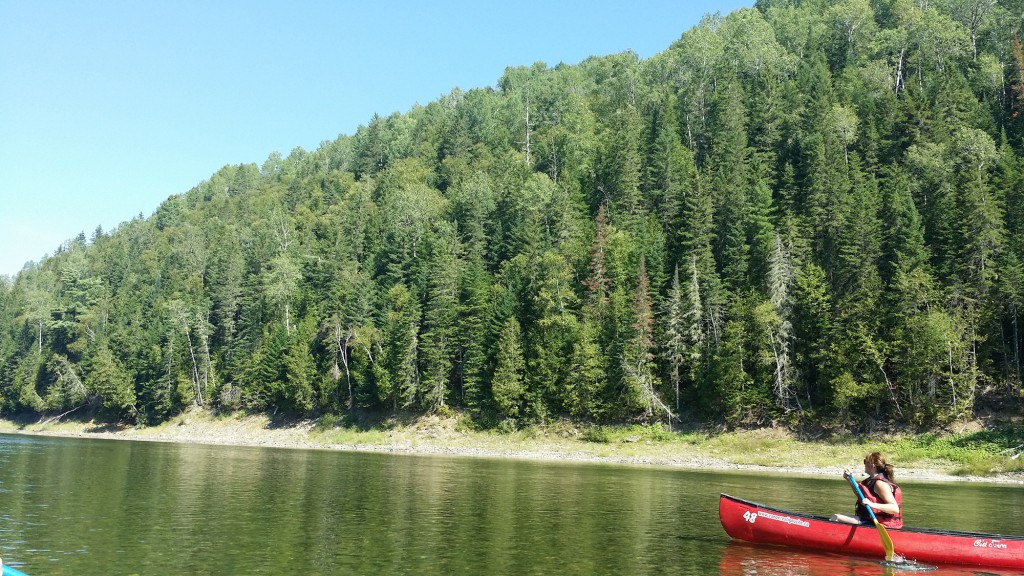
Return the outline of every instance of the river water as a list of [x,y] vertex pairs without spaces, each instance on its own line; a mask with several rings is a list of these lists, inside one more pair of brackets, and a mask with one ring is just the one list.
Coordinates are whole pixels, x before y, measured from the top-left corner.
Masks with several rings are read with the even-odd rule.
[[[33,576],[52,575],[282,574],[437,575],[727,574],[748,576],[792,574],[884,574],[875,563],[730,543],[716,515],[719,492],[784,508],[821,515],[850,510],[852,498],[843,480],[772,474],[720,473],[633,466],[196,445],[0,435],[0,558]],[[980,483],[904,483],[907,524],[998,533],[1024,533],[1024,486]],[[974,572],[942,569],[931,574],[950,576]]]

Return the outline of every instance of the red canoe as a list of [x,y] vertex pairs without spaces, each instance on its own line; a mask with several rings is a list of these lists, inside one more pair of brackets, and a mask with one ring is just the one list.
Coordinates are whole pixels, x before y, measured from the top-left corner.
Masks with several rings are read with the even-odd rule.
[[[732,538],[756,543],[781,545],[865,557],[884,557],[885,553],[877,529],[872,525],[859,526],[830,521],[826,518],[781,510],[722,494],[719,503],[719,514],[724,529]],[[1008,536],[978,533],[905,527],[901,529],[888,529],[897,555],[922,564],[951,564],[1024,570],[1024,536]]]

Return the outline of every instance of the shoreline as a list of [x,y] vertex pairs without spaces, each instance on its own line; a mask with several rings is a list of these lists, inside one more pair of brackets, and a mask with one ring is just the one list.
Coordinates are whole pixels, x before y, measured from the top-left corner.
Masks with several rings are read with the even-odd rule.
[[[406,455],[512,459],[547,462],[589,463],[607,465],[649,466],[682,470],[782,474],[822,477],[838,477],[849,464],[847,459],[833,466],[772,466],[731,461],[728,455],[722,456],[687,443],[632,440],[606,444],[561,437],[520,438],[484,432],[468,432],[457,430],[451,423],[438,419],[428,420],[425,424],[386,432],[360,432],[317,429],[312,422],[307,421],[285,426],[274,426],[266,416],[236,416],[217,418],[204,413],[188,413],[156,427],[116,427],[89,422],[71,422],[22,424],[0,419],[0,433],[30,436],[160,442],[190,445],[208,445],[399,454]],[[1024,473],[1007,473],[984,476],[955,475],[936,467],[911,466],[897,466],[897,477],[902,480],[933,482],[970,482],[1024,485]],[[793,449],[797,454],[781,456],[780,461],[799,460],[799,449]]]

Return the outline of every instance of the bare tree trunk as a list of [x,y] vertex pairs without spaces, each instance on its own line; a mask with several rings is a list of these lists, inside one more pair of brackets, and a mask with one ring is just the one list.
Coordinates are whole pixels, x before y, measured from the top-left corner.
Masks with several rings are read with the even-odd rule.
[[46,421],[40,421],[39,424],[47,424],[59,421],[61,419],[65,416],[69,414],[78,410],[87,404],[83,404],[79,406],[60,414],[45,420]]
[[190,355],[192,362],[192,379],[196,396],[195,403],[199,406],[203,406],[204,404],[202,396],[202,391],[199,374],[199,369],[194,347],[187,324],[185,333],[187,340]]
[[349,367],[347,347],[340,353],[340,358],[344,367],[348,392],[347,409],[351,411],[354,407],[354,398]]
[[680,382],[679,367],[677,363],[674,363],[673,367],[672,378],[674,384],[675,392],[675,408],[677,413],[681,412],[680,411]]
[[905,50],[901,50],[898,57],[896,74],[894,81],[894,94],[897,98],[899,95],[900,88],[903,82],[903,64],[904,60]]
[[174,382],[173,367],[174,349],[173,345],[174,339],[172,330],[171,336],[168,341],[167,364],[168,398],[172,397],[175,384]]
[[1020,343],[1018,329],[1018,311],[1015,309],[1013,319],[1013,335],[1014,357],[1015,374],[1018,394],[1021,390],[1021,379],[1020,356]]
[[952,349],[952,342],[948,340],[948,352],[950,376],[949,377],[949,383],[951,388],[952,398],[952,403],[954,414],[956,411],[956,391],[954,377],[954,373]]
[[344,368],[348,393],[348,399],[346,405],[348,410],[353,410],[355,405],[354,400],[354,393],[352,385],[349,363],[349,344],[353,336],[352,332],[343,330],[340,324],[336,327],[335,336],[336,356],[341,362]]
[[204,368],[203,371],[203,395],[204,401],[209,396],[211,388],[216,384],[213,381],[215,377],[213,369],[209,347],[209,337],[204,333],[201,338],[203,359]]
[[532,134],[530,120],[530,102],[529,95],[528,93],[526,98],[525,121],[525,162],[527,166],[530,166],[530,151]]

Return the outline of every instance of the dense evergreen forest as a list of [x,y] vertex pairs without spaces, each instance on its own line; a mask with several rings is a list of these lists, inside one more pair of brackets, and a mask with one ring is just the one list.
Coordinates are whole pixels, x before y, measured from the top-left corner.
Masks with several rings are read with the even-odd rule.
[[188,192],[168,198],[153,214],[70,240],[51,256],[0,282],[0,410],[5,414],[60,414],[77,410],[116,420],[158,423],[190,407],[308,415],[462,412],[483,426],[511,427],[563,418],[589,422],[671,421],[720,424],[939,425],[989,409],[1022,414],[1020,321],[1024,299],[1024,54],[1018,39],[1024,20],[1024,2],[985,0],[762,0],[754,8],[709,17],[648,61],[628,52],[567,65],[508,68],[495,86],[453,92],[402,114],[372,118],[354,133],[257,164],[226,166]]

